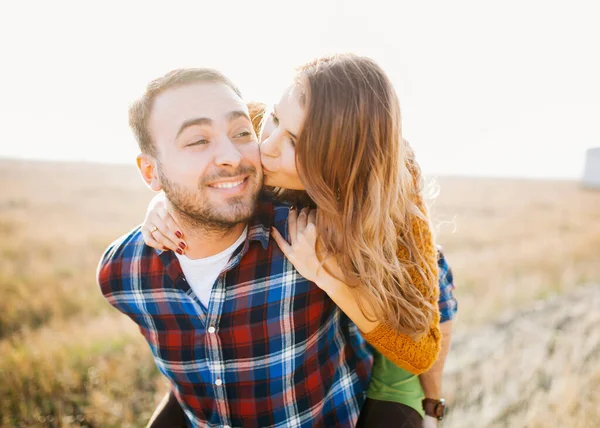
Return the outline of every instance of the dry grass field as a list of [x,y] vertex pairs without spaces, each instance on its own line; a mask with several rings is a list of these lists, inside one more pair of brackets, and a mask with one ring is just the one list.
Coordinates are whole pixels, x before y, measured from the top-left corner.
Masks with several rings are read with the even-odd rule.
[[[443,427],[600,427],[600,407],[596,399],[600,393],[600,287],[600,226],[600,193],[581,189],[575,182],[455,178],[439,178],[440,193],[432,207],[438,237],[454,270],[460,307],[445,379],[445,392],[453,409]],[[144,341],[133,323],[106,304],[95,285],[95,268],[105,246],[140,222],[151,195],[145,188],[134,167],[0,160],[0,391],[0,426],[35,426],[142,427],[166,389]]]

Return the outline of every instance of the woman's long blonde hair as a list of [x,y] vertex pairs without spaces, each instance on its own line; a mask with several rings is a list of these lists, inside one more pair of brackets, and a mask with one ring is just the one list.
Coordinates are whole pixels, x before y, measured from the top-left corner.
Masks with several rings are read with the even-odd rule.
[[[371,59],[350,54],[345,54],[317,59],[298,69],[297,82],[302,91],[301,102],[307,114],[296,143],[296,163],[300,177],[309,196],[318,207],[317,222],[320,248],[336,258],[348,284],[359,294],[362,312],[387,322],[397,331],[417,337],[428,331],[437,311],[432,298],[437,288],[437,273],[424,258],[426,250],[432,251],[433,242],[429,226],[420,194],[420,176],[410,148],[402,137],[400,105],[394,88],[385,72]],[[415,287],[414,280],[422,281],[424,287]],[[418,288],[432,291],[423,294]],[[430,246],[424,250],[423,242]]]

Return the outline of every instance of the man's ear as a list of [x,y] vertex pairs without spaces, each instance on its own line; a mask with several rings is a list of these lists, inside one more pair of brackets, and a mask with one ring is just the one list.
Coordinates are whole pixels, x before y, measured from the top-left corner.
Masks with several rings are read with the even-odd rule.
[[157,192],[163,189],[158,175],[158,168],[156,159],[152,156],[147,154],[141,153],[136,158],[138,168],[144,180],[151,189]]

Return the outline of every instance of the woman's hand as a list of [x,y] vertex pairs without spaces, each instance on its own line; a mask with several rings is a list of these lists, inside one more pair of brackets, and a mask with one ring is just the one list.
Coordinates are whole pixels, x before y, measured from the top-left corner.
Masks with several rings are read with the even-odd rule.
[[[315,223],[316,219],[316,209],[311,210],[305,208],[298,214],[295,208],[291,207],[288,219],[288,228],[291,242],[289,244],[276,229],[272,227],[272,235],[278,245],[287,258],[301,275],[324,290],[336,279],[327,272],[323,266],[321,255],[317,254],[316,244],[318,236]],[[330,259],[327,264],[329,269]]]
[[164,194],[160,193],[151,200],[141,230],[144,240],[147,245],[157,249],[166,250],[171,250],[183,255],[187,245],[183,239],[183,235],[179,226],[167,210],[167,205],[165,199]]
[[318,252],[316,247],[318,236],[315,224],[316,216],[316,210],[309,211],[306,207],[298,215],[294,208],[290,210],[288,221],[288,229],[291,243],[287,242],[276,229],[272,228],[272,235],[284,254],[302,276],[314,283],[329,296],[342,311],[354,322],[363,333],[371,332],[381,323],[371,315],[368,303],[365,309],[368,313],[368,318],[360,308],[358,302],[359,296],[345,282],[345,277],[335,257],[326,257]]

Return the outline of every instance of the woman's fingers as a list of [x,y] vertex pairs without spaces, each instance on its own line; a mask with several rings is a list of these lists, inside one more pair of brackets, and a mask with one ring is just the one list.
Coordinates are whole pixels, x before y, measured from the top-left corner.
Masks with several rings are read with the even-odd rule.
[[317,210],[315,209],[311,209],[308,215],[307,224],[311,224],[316,225],[316,218]]
[[271,234],[274,239],[286,257],[291,261],[291,257],[293,252],[292,246],[286,241],[276,228],[272,227],[271,230]]
[[[159,215],[154,215],[151,222],[147,222],[143,227],[149,230],[149,234],[159,245],[154,247],[160,249],[168,249],[174,251],[178,251],[182,255],[185,249],[179,245],[179,241],[175,235],[174,232],[170,233],[168,228]],[[174,240],[170,238],[171,235],[174,239]]]
[[293,245],[296,241],[297,235],[297,217],[298,217],[296,208],[295,207],[291,207],[289,211],[288,220],[288,230],[290,239],[290,243]]
[[142,228],[142,234],[146,244],[157,249],[176,251],[182,255],[187,247],[180,228],[168,211],[164,194],[159,193],[150,202]]
[[296,226],[297,232],[296,231],[297,236],[304,232],[304,230],[306,227],[308,218],[309,210],[308,208],[303,208],[298,215],[297,224]]
[[179,227],[173,218],[169,213],[165,211],[164,216],[160,220],[156,222],[156,225],[163,235],[165,235],[169,240],[177,245],[177,247],[184,251],[188,247],[184,239],[182,239],[183,235]]
[[318,276],[320,266],[320,262],[316,254],[315,245],[317,234],[314,222],[316,218],[314,213],[311,217],[309,209],[304,209],[297,215],[294,210],[290,210],[288,229],[289,227],[291,238],[295,239],[291,244],[286,241],[276,229],[272,228],[271,235],[286,257],[294,266],[299,273],[310,281],[314,281]]
[[150,232],[151,231],[142,226],[141,231],[145,244],[151,247],[158,249],[164,249],[162,245],[157,241],[154,238]]
[[166,249],[177,252],[180,254],[184,254],[184,249],[182,248],[176,243],[171,240],[166,236],[162,232],[160,228],[151,232],[151,236],[155,239],[154,240],[160,244],[157,248],[162,249]]
[[307,224],[305,232],[306,237],[310,243],[314,246],[316,252],[316,242],[317,234],[316,223],[316,219],[317,209],[311,209],[308,215]]

